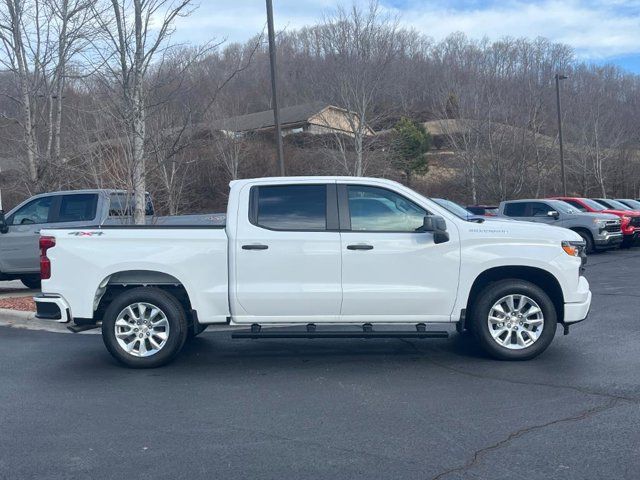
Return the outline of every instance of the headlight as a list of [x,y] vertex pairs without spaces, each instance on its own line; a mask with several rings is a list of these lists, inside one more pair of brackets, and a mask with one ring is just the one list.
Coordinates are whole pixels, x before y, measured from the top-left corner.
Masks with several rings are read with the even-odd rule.
[[584,241],[561,241],[562,248],[568,255],[576,257],[580,257],[582,249],[586,246]]
[[604,228],[606,225],[606,220],[598,219],[593,219],[593,223],[599,227],[600,228]]

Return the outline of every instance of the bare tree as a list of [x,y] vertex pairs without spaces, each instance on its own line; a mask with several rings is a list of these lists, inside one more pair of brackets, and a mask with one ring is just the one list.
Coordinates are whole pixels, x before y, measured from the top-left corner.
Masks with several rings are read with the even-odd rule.
[[[52,74],[49,114],[49,131],[46,154],[53,164],[59,165],[61,158],[61,138],[64,90],[69,73],[70,64],[79,54],[83,53],[89,44],[89,37],[92,36],[94,6],[97,0],[47,0],[50,6],[51,17],[50,21],[54,26],[54,35],[58,37],[55,44],[56,56],[56,64]],[[83,66],[76,66],[79,75]]]
[[[114,95],[113,99],[116,112],[121,122],[130,146],[128,150],[130,154],[129,162],[134,199],[134,220],[138,225],[145,222],[146,167],[145,147],[148,100],[147,79],[150,68],[154,61],[160,61],[171,47],[169,43],[176,19],[189,14],[190,0],[112,0],[110,14],[96,11],[98,20],[101,27],[106,51],[99,47],[96,51],[103,66],[104,83]],[[159,25],[155,24],[159,17]]]
[[1,65],[12,73],[17,84],[17,95],[4,94],[19,106],[20,114],[16,121],[22,130],[23,144],[31,187],[35,187],[39,179],[39,149],[36,128],[39,113],[38,96],[46,96],[46,80],[51,61],[51,54],[49,38],[50,30],[44,10],[44,2],[37,0],[3,0],[6,8],[0,9],[0,38],[3,48],[3,54],[0,58]]
[[[318,28],[317,37],[319,52],[324,61],[320,71],[323,77],[323,83],[327,89],[325,95],[345,110],[343,117],[348,126],[348,137],[340,135],[336,137],[337,146],[349,174],[360,176],[364,175],[367,165],[365,154],[366,139],[371,135],[370,125],[379,121],[383,112],[375,110],[376,100],[397,47],[397,21],[382,14],[377,1],[372,1],[366,10],[355,4],[349,10],[339,7],[334,15],[326,18]],[[349,137],[353,152],[353,164],[351,165],[344,153],[348,150],[343,142]]]

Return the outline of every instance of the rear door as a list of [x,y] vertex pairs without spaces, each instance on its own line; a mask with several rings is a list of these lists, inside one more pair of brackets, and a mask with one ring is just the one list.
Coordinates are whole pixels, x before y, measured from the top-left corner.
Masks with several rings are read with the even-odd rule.
[[336,190],[335,183],[309,184],[255,185],[246,187],[249,191],[241,192],[240,205],[249,205],[248,211],[240,208],[237,217],[237,230],[233,245],[235,258],[235,295],[237,302],[233,319],[238,322],[297,322],[336,321],[339,316],[342,296],[340,279],[341,271],[340,236],[338,228]]
[[97,219],[98,193],[68,193],[60,196],[51,220],[53,228],[72,228],[96,225]]
[[456,228],[448,222],[450,241],[435,245],[432,233],[415,231],[423,225],[424,216],[430,213],[415,202],[398,193],[382,187],[353,184],[338,184],[340,210],[343,296],[341,314],[341,319],[346,322],[447,321],[450,317],[456,297],[460,262],[460,247]]

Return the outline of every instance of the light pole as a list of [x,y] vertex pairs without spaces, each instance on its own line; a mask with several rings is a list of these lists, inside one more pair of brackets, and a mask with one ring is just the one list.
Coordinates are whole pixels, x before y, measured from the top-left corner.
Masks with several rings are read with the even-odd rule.
[[272,89],[272,99],[275,125],[276,129],[276,138],[278,161],[280,173],[281,177],[285,175],[284,157],[283,152],[281,128],[278,103],[277,98],[276,56],[275,39],[273,20],[273,15],[272,0],[266,0],[267,15],[268,33],[270,60],[271,79]]
[[562,186],[563,196],[567,196],[567,192],[566,179],[563,149],[562,124],[561,108],[560,93],[560,80],[564,80],[568,78],[567,76],[555,73],[556,96],[557,104],[558,128],[559,147],[560,155],[561,176],[562,182]]

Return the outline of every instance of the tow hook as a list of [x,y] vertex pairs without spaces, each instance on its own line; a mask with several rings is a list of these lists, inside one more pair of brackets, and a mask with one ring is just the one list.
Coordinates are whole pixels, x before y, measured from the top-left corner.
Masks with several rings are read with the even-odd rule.
[[563,324],[563,333],[565,336],[569,334],[569,325],[567,324]]

